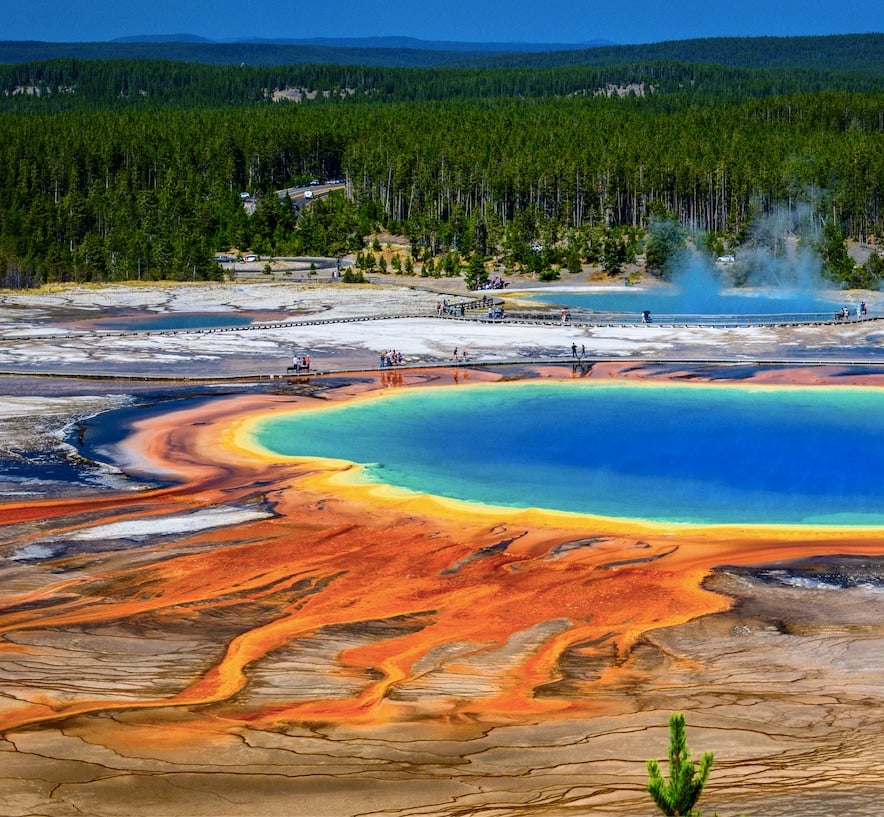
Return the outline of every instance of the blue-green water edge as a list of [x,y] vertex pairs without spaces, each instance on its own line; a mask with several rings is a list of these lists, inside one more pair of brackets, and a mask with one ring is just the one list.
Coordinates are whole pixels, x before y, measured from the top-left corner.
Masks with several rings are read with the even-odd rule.
[[252,322],[252,317],[246,314],[231,312],[171,312],[139,315],[111,317],[94,321],[94,326],[101,329],[129,331],[165,331],[220,328],[243,326]]
[[857,387],[778,387],[548,381],[544,382],[409,390],[383,393],[380,398],[270,417],[257,428],[255,440],[266,449],[286,455],[343,459],[365,465],[370,480],[446,497],[514,507],[536,507],[606,516],[704,524],[727,523],[884,525],[884,391]]
[[860,304],[847,301],[837,301],[807,293],[766,291],[758,293],[747,293],[736,291],[681,290],[661,286],[648,289],[622,290],[602,290],[594,292],[572,292],[561,290],[531,293],[532,300],[575,309],[579,308],[605,312],[624,312],[637,314],[648,309],[652,314],[675,315],[716,315],[823,314],[831,315],[843,306],[855,311]]

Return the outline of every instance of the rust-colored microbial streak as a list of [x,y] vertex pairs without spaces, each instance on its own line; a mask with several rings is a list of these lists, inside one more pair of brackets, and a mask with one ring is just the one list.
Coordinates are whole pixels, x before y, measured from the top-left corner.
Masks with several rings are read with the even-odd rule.
[[[20,655],[53,657],[46,633],[61,632],[90,649],[83,635],[113,629],[117,649],[138,655],[140,678],[135,691],[109,677],[101,695],[74,680],[54,690],[19,678],[0,709],[0,729],[5,731],[84,714],[129,710],[176,712],[193,727],[194,715],[235,730],[240,724],[269,729],[292,723],[386,724],[412,721],[510,723],[605,711],[606,700],[627,693],[642,671],[631,660],[631,650],[645,633],[729,608],[730,600],[701,586],[717,565],[768,563],[827,553],[884,554],[881,530],[656,525],[564,514],[484,508],[362,484],[338,463],[271,459],[244,446],[248,421],[272,411],[297,408],[300,398],[250,396],[218,401],[142,423],[127,444],[145,471],[173,477],[172,488],[75,500],[8,504],[2,507],[6,553],[37,543],[68,541],[78,532],[117,522],[139,521],[150,534],[130,547],[70,549],[50,559],[17,567],[0,592],[0,657],[7,668]],[[216,507],[265,510],[266,516],[183,534],[166,520]],[[172,638],[185,644],[180,662],[154,661],[145,641],[161,647]],[[571,675],[566,667],[575,661],[591,661],[596,672]],[[356,390],[328,396],[351,399]],[[39,529],[17,523],[42,520]]]

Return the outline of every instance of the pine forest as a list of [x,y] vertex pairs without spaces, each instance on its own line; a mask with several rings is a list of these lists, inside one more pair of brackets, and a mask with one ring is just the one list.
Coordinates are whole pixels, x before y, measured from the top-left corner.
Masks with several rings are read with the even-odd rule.
[[[870,57],[860,65],[741,66],[660,59],[593,65],[569,51],[561,64],[467,66],[397,67],[320,64],[277,66],[210,65],[162,60],[85,60],[70,58],[0,65],[0,286],[31,287],[51,282],[221,278],[216,256],[233,248],[260,254],[338,256],[363,250],[367,237],[382,230],[408,237],[414,261],[427,269],[457,275],[479,262],[552,274],[594,261],[615,272],[621,260],[643,250],[653,223],[670,222],[710,254],[729,252],[749,238],[757,220],[782,208],[801,213],[829,240],[828,274],[844,286],[878,286],[882,264],[855,267],[830,248],[850,239],[874,245],[884,234],[884,88],[880,66],[884,37],[862,41]],[[283,191],[294,186],[335,180],[336,191],[297,206]],[[246,192],[254,207],[242,206]]]

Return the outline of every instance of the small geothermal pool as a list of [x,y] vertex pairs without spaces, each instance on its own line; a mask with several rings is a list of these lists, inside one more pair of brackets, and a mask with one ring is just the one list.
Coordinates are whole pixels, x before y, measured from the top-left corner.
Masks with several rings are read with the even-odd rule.
[[249,428],[247,443],[270,455],[345,460],[363,465],[363,478],[428,494],[491,505],[540,508],[611,517],[706,524],[884,525],[884,389],[848,386],[781,386],[543,381],[539,382],[402,390],[327,408],[298,410],[263,418]]
[[591,291],[576,291],[558,290],[529,295],[531,300],[572,309],[583,309],[604,312],[634,313],[639,314],[645,310],[661,315],[759,315],[798,314],[831,316],[845,305],[854,315],[860,304],[846,300],[837,300],[837,293],[818,294],[786,291],[726,289],[713,291],[694,291],[667,286],[645,288],[631,287],[601,288]]
[[168,313],[145,313],[104,318],[90,322],[92,327],[103,330],[136,331],[166,331],[196,329],[206,329],[236,327],[249,325],[255,317],[246,313],[230,312],[170,312]]

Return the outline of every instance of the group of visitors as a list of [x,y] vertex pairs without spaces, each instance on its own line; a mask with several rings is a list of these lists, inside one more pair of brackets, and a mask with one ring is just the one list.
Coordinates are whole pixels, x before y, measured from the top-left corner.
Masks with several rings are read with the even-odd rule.
[[295,353],[292,358],[292,364],[288,371],[294,371],[297,373],[310,371],[311,362],[311,358],[309,354],[301,355]]
[[394,349],[380,353],[380,368],[388,368],[403,364],[403,356],[401,352]]
[[863,300],[854,313],[846,306],[842,307],[839,311],[835,313],[835,318],[838,320],[848,320],[852,314],[856,314],[857,317],[865,317],[867,314],[867,305]]
[[436,303],[436,312],[439,316],[443,315],[458,316],[463,317],[465,314],[465,304],[462,302],[458,304],[451,303],[445,298],[444,300]]
[[496,304],[498,303],[502,304],[502,301],[496,303],[494,298],[484,295],[481,298],[474,302],[467,303],[462,301],[456,303],[450,302],[447,298],[437,302],[435,309],[437,316],[445,316],[464,317],[467,309],[480,308],[488,308],[488,318],[504,318],[504,310],[502,306]]
[[483,284],[477,288],[481,290],[499,290],[508,286],[508,283],[498,276],[494,276],[490,278]]
[[466,348],[460,349],[456,346],[453,351],[452,357],[451,359],[455,362],[459,360],[466,361],[468,357],[468,353]]

